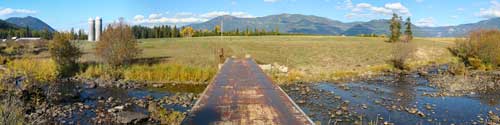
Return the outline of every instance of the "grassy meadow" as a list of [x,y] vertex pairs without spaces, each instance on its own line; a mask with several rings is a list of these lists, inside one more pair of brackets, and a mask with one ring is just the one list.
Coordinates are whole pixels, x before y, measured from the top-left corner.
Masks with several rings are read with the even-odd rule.
[[[245,54],[250,54],[258,63],[267,64],[271,64],[275,63],[289,67],[290,71],[286,77],[289,77],[280,80],[290,80],[297,79],[310,81],[333,80],[345,77],[360,75],[393,69],[388,63],[393,51],[393,44],[384,42],[385,38],[355,37],[327,36],[229,36],[225,37],[203,37],[183,38],[141,39],[139,45],[143,52],[137,62],[142,62],[158,64],[171,64],[210,68],[215,69],[218,63],[217,48],[224,48],[225,56],[231,56],[244,57]],[[445,63],[455,60],[446,48],[453,45],[454,38],[417,38],[412,41],[417,48],[413,58],[411,59],[410,64],[413,67],[436,63]],[[95,43],[87,42],[77,42],[85,53],[80,61],[87,62],[98,61],[94,54]]]

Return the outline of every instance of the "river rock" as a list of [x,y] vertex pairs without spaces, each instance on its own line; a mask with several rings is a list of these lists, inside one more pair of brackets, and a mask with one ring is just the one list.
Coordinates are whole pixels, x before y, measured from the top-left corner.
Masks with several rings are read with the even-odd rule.
[[119,111],[116,115],[116,122],[124,124],[137,124],[143,122],[147,120],[148,116],[144,114],[136,112],[124,111],[120,112]]

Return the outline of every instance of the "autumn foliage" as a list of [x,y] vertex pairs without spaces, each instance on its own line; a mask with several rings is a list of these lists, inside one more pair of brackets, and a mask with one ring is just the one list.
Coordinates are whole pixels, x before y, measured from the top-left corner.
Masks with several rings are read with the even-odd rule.
[[106,29],[101,36],[100,41],[97,42],[96,47],[96,55],[100,58],[102,62],[110,66],[115,68],[122,65],[130,63],[136,56],[140,54],[141,50],[138,47],[138,41],[134,37],[133,33],[130,26],[126,24],[122,21],[109,25]]

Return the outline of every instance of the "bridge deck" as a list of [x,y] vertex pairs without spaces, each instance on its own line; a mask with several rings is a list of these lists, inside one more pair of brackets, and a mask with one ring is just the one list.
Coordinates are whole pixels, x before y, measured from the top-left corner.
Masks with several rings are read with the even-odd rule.
[[263,124],[267,125],[276,124],[293,125],[310,124],[314,124],[288,96],[281,88],[273,83],[252,59],[228,59],[219,72],[212,83],[208,86],[183,123],[184,124],[193,124],[197,125],[210,124]]

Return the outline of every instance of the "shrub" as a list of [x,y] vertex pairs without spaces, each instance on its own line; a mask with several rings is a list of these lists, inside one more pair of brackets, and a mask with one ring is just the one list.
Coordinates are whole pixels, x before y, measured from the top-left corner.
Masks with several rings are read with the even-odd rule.
[[416,48],[414,44],[410,42],[396,42],[398,43],[393,43],[393,48],[391,60],[389,61],[391,65],[398,69],[403,70],[410,70],[411,67],[407,64],[407,61],[413,56],[416,49]]
[[7,62],[11,59],[7,56],[0,55],[0,65],[3,65],[7,63]]
[[78,69],[77,60],[81,57],[82,53],[79,48],[72,44],[70,41],[72,38],[72,34],[66,33],[56,33],[54,36],[54,40],[49,45],[49,51],[51,55],[51,58],[55,61],[57,65],[57,69],[60,77],[68,77],[74,75],[74,74]]
[[173,110],[168,110],[158,105],[149,103],[151,104],[148,106],[148,110],[150,113],[150,117],[151,117],[156,120],[160,120],[160,124],[171,124],[176,125],[181,124],[182,120],[186,117],[185,116],[182,112],[175,111]]
[[500,65],[500,30],[477,30],[469,33],[469,35],[464,39],[459,39],[455,40],[456,45],[449,49],[454,55],[458,57],[468,66],[470,66],[475,69],[482,70],[488,70],[496,68]]
[[102,35],[100,41],[97,42],[96,47],[96,55],[101,58],[103,62],[109,65],[114,68],[115,68],[124,64],[130,63],[130,61],[140,53],[140,49],[138,47],[138,41],[134,37],[133,33],[130,27],[126,24],[121,19],[120,22],[109,25]]
[[16,59],[18,60],[13,60],[7,63],[7,72],[10,72],[14,74],[14,77],[23,76],[27,77],[27,80],[34,80],[32,81],[28,81],[28,83],[31,82],[47,82],[52,81],[56,79],[58,74],[57,69],[57,67],[54,61],[47,59],[42,60],[28,59]]
[[458,62],[460,63],[453,63],[449,65],[449,70],[448,70],[451,74],[456,75],[463,75],[465,74],[467,70],[464,64],[465,63]]

